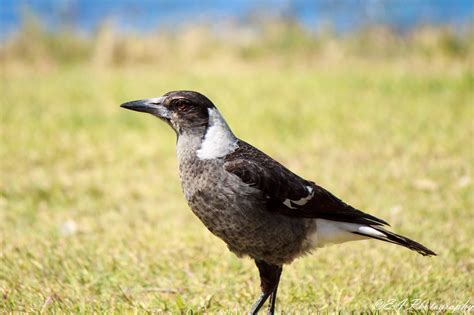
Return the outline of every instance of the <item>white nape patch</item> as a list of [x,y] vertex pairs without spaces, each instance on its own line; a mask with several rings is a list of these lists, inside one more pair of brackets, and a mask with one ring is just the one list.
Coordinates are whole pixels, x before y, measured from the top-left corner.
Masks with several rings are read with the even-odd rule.
[[[309,247],[314,248],[323,247],[327,245],[341,243],[350,241],[367,239],[371,237],[386,238],[384,234],[369,226],[360,224],[342,222],[323,219],[315,219],[316,223],[316,228],[308,237]],[[354,232],[360,233],[365,235],[354,234]]]
[[220,158],[234,151],[238,147],[237,143],[237,139],[232,132],[222,116],[216,108],[208,108],[209,118],[208,128],[199,150],[197,150],[197,157],[202,160]]
[[302,198],[296,201],[295,201],[288,199],[284,199],[286,200],[282,203],[286,206],[291,209],[297,209],[297,207],[292,206],[292,203],[297,205],[302,206],[304,205],[310,200],[314,197],[314,191],[312,187],[311,186],[307,186],[305,187],[308,192],[308,196]]

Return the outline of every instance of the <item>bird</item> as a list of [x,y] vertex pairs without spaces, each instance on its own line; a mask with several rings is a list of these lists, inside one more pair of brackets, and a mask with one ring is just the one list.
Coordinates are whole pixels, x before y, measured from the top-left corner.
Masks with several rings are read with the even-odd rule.
[[353,207],[314,182],[300,177],[262,151],[235,136],[228,124],[211,100],[199,92],[184,90],[170,91],[160,97],[144,99],[122,103],[121,108],[151,114],[168,124],[175,131],[177,138],[176,149],[181,187],[188,205],[209,231],[224,241],[230,250],[239,257],[249,257],[254,260],[259,273],[261,293],[250,309],[250,314],[257,314],[268,299],[267,314],[274,314],[278,287],[284,265],[321,247],[356,240],[375,239],[403,246],[425,256],[437,255],[433,251],[415,241],[387,230],[388,222]]

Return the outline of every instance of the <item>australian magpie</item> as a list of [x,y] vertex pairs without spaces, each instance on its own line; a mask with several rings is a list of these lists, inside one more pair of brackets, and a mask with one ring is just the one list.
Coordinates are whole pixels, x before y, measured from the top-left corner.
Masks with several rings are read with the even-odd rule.
[[152,114],[169,124],[177,134],[177,153],[182,190],[191,209],[210,231],[224,241],[230,250],[238,256],[249,256],[254,259],[260,275],[262,293],[251,309],[251,314],[256,314],[270,296],[268,313],[274,314],[277,290],[283,265],[290,263],[296,258],[328,244],[365,239],[377,239],[406,247],[425,256],[436,255],[433,251],[414,241],[385,229],[387,222],[348,205],[314,182],[303,179],[261,151],[235,136],[215,106],[206,96],[194,91],[171,91],[160,97],[133,101],[122,104],[123,108]]

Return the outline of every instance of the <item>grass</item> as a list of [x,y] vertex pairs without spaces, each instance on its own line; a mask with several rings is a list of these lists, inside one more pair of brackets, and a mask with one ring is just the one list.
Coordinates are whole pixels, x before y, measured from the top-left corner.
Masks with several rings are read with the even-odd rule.
[[466,58],[425,59],[408,57],[371,60],[344,58],[306,65],[282,61],[242,60],[225,63],[193,62],[156,67],[143,65],[97,68],[86,63],[29,68],[5,65],[1,78],[0,215],[0,309],[7,312],[160,312],[185,313],[246,312],[259,293],[257,272],[251,260],[237,258],[228,251],[224,243],[210,234],[187,207],[180,189],[174,152],[175,136],[169,128],[152,117],[122,110],[117,105],[128,100],[160,95],[173,89],[194,89],[208,95],[220,109],[237,135],[256,145],[300,174],[320,184],[357,207],[389,221],[395,231],[411,237],[437,252],[438,257],[426,258],[403,248],[376,241],[355,242],[322,249],[284,268],[277,309],[286,313],[315,312],[377,311],[378,300],[394,303],[390,310],[408,310],[418,299],[438,305],[460,305],[472,302],[473,279],[473,191],[474,75],[472,66]]

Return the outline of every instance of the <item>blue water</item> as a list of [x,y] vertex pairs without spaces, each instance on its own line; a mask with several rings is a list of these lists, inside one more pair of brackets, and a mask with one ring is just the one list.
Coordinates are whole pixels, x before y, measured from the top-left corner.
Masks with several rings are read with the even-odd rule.
[[0,0],[0,38],[4,38],[20,27],[22,14],[27,11],[34,12],[50,30],[56,30],[66,26],[75,28],[86,33],[90,33],[107,18],[111,19],[119,31],[145,32],[163,28],[173,29],[182,25],[203,22],[218,26],[230,21],[244,25],[254,16],[291,16],[307,28],[316,30],[320,25],[330,25],[339,33],[349,32],[371,24],[384,24],[402,32],[421,24],[438,24],[449,25],[457,29],[461,29],[474,21],[474,0],[312,0],[272,0],[240,0],[236,1],[214,0],[193,1],[189,0],[146,0],[140,1],[120,0]]

